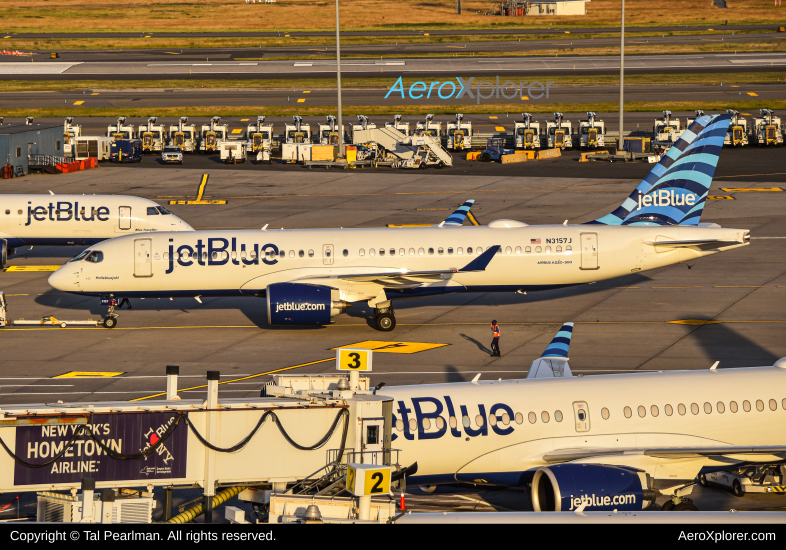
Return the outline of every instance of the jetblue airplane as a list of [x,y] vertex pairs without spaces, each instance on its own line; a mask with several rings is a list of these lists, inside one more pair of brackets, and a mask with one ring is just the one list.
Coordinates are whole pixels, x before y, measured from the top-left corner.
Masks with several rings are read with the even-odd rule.
[[[387,332],[395,327],[394,300],[461,292],[528,292],[601,281],[694,259],[749,244],[749,231],[699,223],[728,125],[728,114],[699,117],[621,206],[606,216],[584,225],[530,225],[514,220],[496,220],[485,226],[461,226],[473,201],[469,201],[441,224],[426,228],[384,228],[265,230],[199,231],[188,233],[160,233],[122,237],[93,247],[53,273],[48,282],[59,291],[103,297],[110,305],[118,298],[232,296],[267,297],[268,322],[273,325],[324,325],[354,302],[367,302],[375,311],[377,329]],[[111,325],[116,324],[116,314],[110,308]]]
[[191,226],[158,204],[150,200],[138,197],[111,195],[58,195],[50,192],[50,196],[37,194],[19,194],[1,195],[0,199],[4,212],[0,213],[0,253],[2,265],[6,264],[8,255],[12,255],[16,248],[27,245],[65,246],[78,245],[92,245],[117,236],[143,233],[181,231],[194,231]]
[[785,463],[786,451],[783,434],[777,427],[786,423],[786,357],[769,367],[716,369],[717,364],[706,370],[573,377],[568,366],[568,350],[574,325],[566,322],[542,356],[533,363],[525,380],[483,381],[476,377],[472,382],[386,387],[380,393],[393,398],[392,448],[399,449],[399,463],[412,464],[407,481],[431,491],[435,485],[465,483],[488,485],[520,486],[531,483],[531,498],[535,511],[614,510],[641,510],[650,506],[660,494],[672,497],[662,509],[697,510],[688,496],[697,479],[701,483],[703,474],[747,464]]

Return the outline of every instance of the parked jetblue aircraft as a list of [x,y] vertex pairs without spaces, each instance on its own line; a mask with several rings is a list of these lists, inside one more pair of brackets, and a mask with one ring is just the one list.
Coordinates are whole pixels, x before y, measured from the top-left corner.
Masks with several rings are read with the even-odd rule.
[[9,254],[13,254],[15,248],[27,245],[68,246],[75,245],[92,245],[111,238],[123,235],[167,231],[194,231],[191,226],[153,201],[139,197],[108,195],[56,195],[50,191],[51,195],[29,194],[0,195],[0,203],[4,212],[0,213],[0,260],[4,266]]
[[781,431],[772,428],[786,423],[786,357],[769,367],[681,371],[573,377],[568,366],[568,349],[574,324],[566,323],[540,358],[533,363],[525,380],[483,381],[476,377],[472,382],[385,387],[380,393],[393,398],[392,448],[400,449],[399,460],[401,464],[418,464],[407,483],[425,486],[460,483],[521,486],[531,483],[531,499],[535,511],[610,510],[641,510],[650,506],[658,495],[672,496],[662,509],[697,510],[687,495],[702,474],[748,464],[784,463],[786,447]]
[[[62,291],[105,298],[235,296],[267,297],[268,321],[274,325],[323,325],[353,302],[367,302],[375,311],[377,329],[386,331],[395,328],[393,300],[459,292],[527,292],[595,282],[694,259],[749,244],[749,231],[699,223],[728,124],[728,114],[699,117],[622,205],[611,214],[585,225],[530,225],[514,220],[496,220],[485,226],[462,227],[471,200],[439,225],[426,228],[382,228],[266,230],[204,231],[127,236],[97,245],[63,266],[49,278],[50,285]],[[111,308],[107,326],[115,326],[117,316]]]

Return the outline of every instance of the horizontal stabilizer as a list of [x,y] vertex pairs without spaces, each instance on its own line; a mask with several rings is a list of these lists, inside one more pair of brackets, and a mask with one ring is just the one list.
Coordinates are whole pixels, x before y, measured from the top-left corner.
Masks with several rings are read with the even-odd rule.
[[534,361],[531,366],[528,373],[527,378],[560,378],[573,377],[568,362],[568,354],[574,322],[568,322],[563,325],[544,352],[542,356]]
[[698,248],[702,250],[707,250],[725,247],[745,244],[744,242],[715,239],[698,239],[696,240],[676,240],[654,241],[644,241],[644,244],[664,248]]

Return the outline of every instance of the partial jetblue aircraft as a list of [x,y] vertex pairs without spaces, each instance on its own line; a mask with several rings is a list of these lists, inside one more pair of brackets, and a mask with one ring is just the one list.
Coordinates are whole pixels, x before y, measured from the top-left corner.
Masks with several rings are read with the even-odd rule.
[[783,434],[777,427],[786,423],[786,357],[768,367],[700,370],[573,377],[568,366],[568,350],[574,324],[566,323],[540,358],[533,363],[526,380],[484,381],[476,377],[472,382],[386,387],[381,393],[393,398],[392,448],[400,449],[399,462],[412,465],[408,483],[424,486],[428,492],[434,485],[464,483],[487,485],[521,486],[531,483],[531,498],[535,511],[616,510],[641,510],[650,506],[660,494],[672,497],[662,509],[697,510],[687,495],[703,474],[742,465],[784,463],[786,452]]
[[30,194],[0,195],[0,202],[3,206],[0,212],[0,256],[3,266],[16,248],[27,245],[65,246],[78,245],[92,245],[117,236],[155,232],[194,231],[191,226],[158,204],[150,200],[138,197],[111,195],[58,195],[50,192],[50,195]]
[[[266,230],[205,231],[126,236],[90,248],[100,261],[85,262],[81,254],[52,274],[48,283],[61,291],[103,297],[110,305],[115,298],[233,296],[267,297],[268,322],[273,325],[324,325],[354,302],[367,302],[375,311],[377,329],[387,331],[395,328],[394,300],[461,292],[531,292],[605,280],[694,259],[749,244],[749,231],[699,223],[728,125],[728,114],[699,117],[617,210],[589,224],[531,226],[515,220],[496,220],[485,226],[461,226],[472,200],[439,225],[426,228],[385,228]],[[111,308],[108,326],[114,326],[117,316]]]

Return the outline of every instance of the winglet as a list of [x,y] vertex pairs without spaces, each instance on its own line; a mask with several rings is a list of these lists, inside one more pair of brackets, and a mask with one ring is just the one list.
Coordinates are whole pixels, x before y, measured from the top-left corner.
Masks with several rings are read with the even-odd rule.
[[496,253],[501,249],[501,245],[493,245],[486,250],[486,251],[462,268],[457,271],[461,272],[484,271]]
[[546,349],[541,357],[533,361],[528,373],[527,378],[565,378],[573,376],[568,363],[568,353],[571,340],[574,323],[569,322],[562,325],[560,329]]
[[470,199],[465,202],[460,206],[449,216],[444,220],[443,224],[451,225],[455,225],[459,226],[463,224],[464,220],[470,212],[471,207],[474,203],[474,199]]

